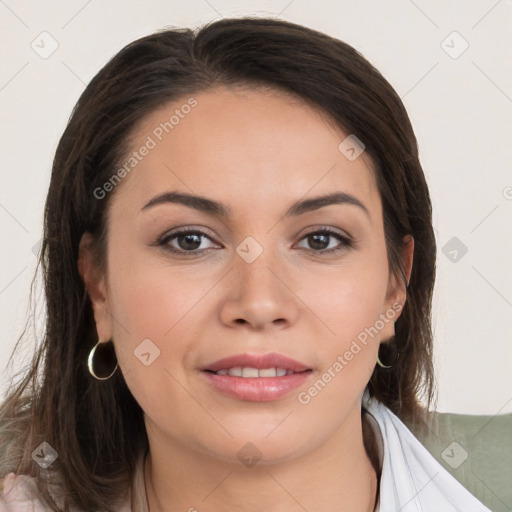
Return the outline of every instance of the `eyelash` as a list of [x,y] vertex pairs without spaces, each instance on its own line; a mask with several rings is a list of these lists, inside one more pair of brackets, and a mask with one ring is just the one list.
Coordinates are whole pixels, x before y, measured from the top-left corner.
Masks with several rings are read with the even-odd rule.
[[[199,229],[183,228],[164,236],[158,240],[155,245],[156,245],[171,253],[188,256],[194,256],[201,252],[207,251],[210,249],[196,249],[192,251],[179,250],[171,247],[168,245],[171,240],[183,235],[192,234],[206,237],[213,242],[213,241],[207,233]],[[311,236],[321,234],[326,234],[339,240],[341,245],[332,249],[322,250],[306,250],[307,253],[320,254],[332,254],[344,249],[352,249],[355,243],[349,238],[330,228],[322,228],[322,229],[308,233],[301,238],[301,241]]]

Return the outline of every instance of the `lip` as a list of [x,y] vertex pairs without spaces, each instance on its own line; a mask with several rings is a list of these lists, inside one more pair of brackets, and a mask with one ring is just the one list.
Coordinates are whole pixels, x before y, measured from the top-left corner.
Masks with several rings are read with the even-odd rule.
[[272,368],[283,368],[297,373],[312,369],[307,366],[295,360],[274,352],[264,354],[240,354],[224,358],[204,366],[201,370],[209,370],[214,372],[223,369],[237,367],[250,367],[259,369]]
[[[305,383],[313,373],[312,369],[297,361],[277,353],[269,353],[260,355],[242,354],[220,359],[202,368],[200,372],[211,386],[221,393],[236,399],[257,402],[263,402],[277,400],[284,397]],[[295,373],[278,377],[270,377],[248,378],[225,375],[218,375],[212,372],[233,367],[248,367],[260,369],[271,368],[281,368],[295,372]]]
[[220,392],[235,399],[257,402],[264,402],[277,400],[284,397],[305,383],[307,379],[311,376],[312,371],[306,371],[280,377],[251,378],[237,377],[225,375],[219,375],[203,371],[201,373],[214,388]]

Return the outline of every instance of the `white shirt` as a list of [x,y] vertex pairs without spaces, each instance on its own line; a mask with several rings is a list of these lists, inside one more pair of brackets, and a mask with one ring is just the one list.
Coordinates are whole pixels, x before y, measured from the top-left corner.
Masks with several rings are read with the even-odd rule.
[[361,406],[376,420],[379,430],[377,437],[380,442],[382,468],[379,497],[376,512],[492,512],[475,497],[440,464],[392,411],[374,398],[370,398],[367,388],[362,396]]

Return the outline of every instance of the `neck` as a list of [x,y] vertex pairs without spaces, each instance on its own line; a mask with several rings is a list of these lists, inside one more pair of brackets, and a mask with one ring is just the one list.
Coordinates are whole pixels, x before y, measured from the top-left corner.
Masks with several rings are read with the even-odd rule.
[[360,410],[355,410],[346,420],[336,433],[317,449],[302,456],[277,464],[264,464],[263,460],[251,467],[220,460],[174,442],[157,430],[151,429],[149,434],[150,450],[145,462],[144,469],[147,498],[150,512],[179,510],[208,512],[237,509],[249,512],[264,510],[270,512],[280,512],[294,509],[317,510],[343,512],[373,512],[375,507],[378,487],[379,469],[368,455],[367,450],[373,450],[375,440],[366,440],[371,430],[363,429]]

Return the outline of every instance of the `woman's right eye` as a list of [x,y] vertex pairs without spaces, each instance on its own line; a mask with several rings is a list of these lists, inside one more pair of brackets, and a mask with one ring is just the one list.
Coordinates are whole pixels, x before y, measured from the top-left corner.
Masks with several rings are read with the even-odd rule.
[[197,254],[197,252],[202,252],[212,247],[201,247],[202,243],[201,237],[202,239],[204,237],[211,241],[211,239],[205,232],[196,229],[194,230],[188,229],[177,231],[167,234],[159,240],[157,244],[170,252],[188,255],[189,254]]

